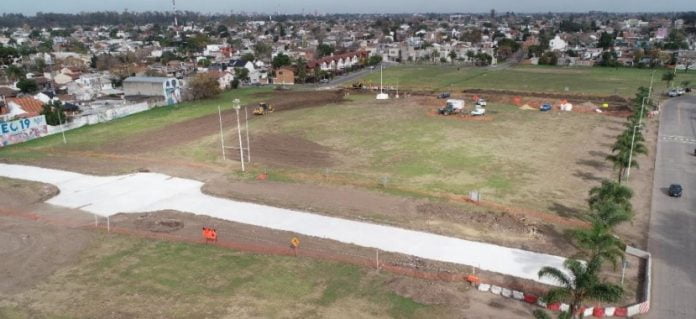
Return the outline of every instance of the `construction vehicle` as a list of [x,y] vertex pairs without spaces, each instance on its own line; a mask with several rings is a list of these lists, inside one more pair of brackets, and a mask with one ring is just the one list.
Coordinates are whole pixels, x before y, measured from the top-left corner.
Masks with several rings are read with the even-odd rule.
[[265,115],[274,111],[274,109],[270,104],[264,103],[263,102],[258,104],[260,105],[256,107],[253,112],[254,115]]
[[356,82],[352,83],[352,88],[355,89],[362,89],[364,85],[363,84],[362,82]]
[[444,115],[448,115],[457,113],[461,113],[465,105],[465,101],[464,100],[452,99],[448,99],[444,107],[438,109],[438,114]]

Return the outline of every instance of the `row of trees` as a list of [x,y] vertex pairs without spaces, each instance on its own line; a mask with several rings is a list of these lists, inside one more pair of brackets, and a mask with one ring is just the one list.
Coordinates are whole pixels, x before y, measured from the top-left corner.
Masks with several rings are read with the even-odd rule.
[[[620,300],[624,292],[621,286],[607,282],[599,273],[607,262],[616,270],[619,261],[624,259],[625,244],[613,233],[617,225],[632,220],[633,212],[631,202],[633,191],[623,183],[628,166],[637,167],[634,156],[648,153],[644,142],[642,120],[645,116],[644,105],[651,105],[649,88],[640,87],[636,93],[632,115],[628,117],[625,131],[618,136],[616,141],[612,146],[612,154],[607,158],[618,171],[617,181],[603,180],[600,186],[590,189],[588,202],[589,212],[586,217],[591,227],[571,231],[572,239],[579,252],[563,264],[567,271],[551,267],[543,267],[538,274],[540,278],[549,278],[559,283],[561,287],[553,288],[541,299],[547,303],[568,302],[570,311],[560,313],[558,319],[582,318],[580,310],[584,301],[615,302]],[[537,319],[551,318],[544,310],[537,310],[533,313]],[[588,261],[583,262],[581,258]]]

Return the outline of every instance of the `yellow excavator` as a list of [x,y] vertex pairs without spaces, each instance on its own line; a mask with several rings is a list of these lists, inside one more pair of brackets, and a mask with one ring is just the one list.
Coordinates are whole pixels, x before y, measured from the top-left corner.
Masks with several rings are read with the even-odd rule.
[[254,109],[253,114],[256,115],[265,115],[274,111],[274,109],[270,104],[264,103],[259,103],[259,105]]

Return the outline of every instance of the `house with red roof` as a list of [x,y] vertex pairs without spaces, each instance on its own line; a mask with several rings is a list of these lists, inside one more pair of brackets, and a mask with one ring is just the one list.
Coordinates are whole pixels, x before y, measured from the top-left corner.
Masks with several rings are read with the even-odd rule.
[[13,116],[20,117],[29,117],[38,116],[41,112],[43,108],[43,103],[39,100],[32,97],[23,97],[19,98],[6,98],[7,109],[7,113]]

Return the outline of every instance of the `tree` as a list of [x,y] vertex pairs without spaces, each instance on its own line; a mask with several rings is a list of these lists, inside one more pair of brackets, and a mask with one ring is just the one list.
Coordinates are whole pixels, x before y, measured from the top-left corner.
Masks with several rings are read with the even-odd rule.
[[256,57],[251,53],[245,53],[245,54],[241,56],[241,60],[246,61],[250,61],[252,62],[256,60]]
[[367,64],[370,66],[374,66],[379,64],[383,61],[383,57],[380,55],[372,55],[368,60]]
[[557,65],[558,61],[558,56],[553,52],[545,52],[539,59],[538,64],[543,65]]
[[450,51],[448,55],[449,57],[451,62],[454,63],[454,62],[457,58],[458,57],[457,53],[453,50],[451,51]]
[[557,282],[560,286],[549,290],[547,294],[541,299],[548,303],[567,302],[570,307],[569,311],[571,318],[580,318],[582,314],[578,313],[582,303],[588,300],[593,300],[603,302],[618,302],[623,294],[623,288],[617,285],[602,282],[597,274],[602,262],[598,259],[591,260],[585,264],[575,259],[568,259],[564,262],[564,266],[570,274],[553,267],[543,267],[538,273],[539,278],[548,278]]
[[291,65],[291,61],[289,56],[282,53],[279,53],[273,58],[272,63],[273,68],[276,69],[281,67]]
[[66,122],[66,117],[61,101],[54,101],[43,105],[42,110],[40,114],[45,116],[46,122],[49,125],[53,126],[60,125]]
[[590,196],[588,202],[591,209],[596,209],[601,203],[610,202],[620,205],[629,210],[632,208],[630,201],[633,195],[633,191],[629,187],[613,181],[604,179],[600,186],[594,187],[588,192]]
[[245,68],[235,68],[235,78],[239,79],[242,82],[247,82],[250,80],[249,75],[249,70]]
[[598,47],[603,49],[604,50],[608,50],[608,49],[613,47],[614,45],[614,37],[610,34],[606,32],[603,32],[600,36],[599,40],[598,41]]
[[221,93],[218,81],[213,77],[205,73],[201,73],[193,77],[189,82],[188,87],[188,91],[189,97],[193,100],[197,100],[209,98],[217,95]]
[[20,79],[17,83],[17,86],[20,90],[22,93],[26,93],[31,94],[36,93],[38,90],[38,86],[35,80],[23,78],[24,79]]
[[237,78],[233,79],[230,83],[230,88],[233,89],[237,89],[239,87],[240,83],[240,81]]
[[681,82],[682,87],[687,88],[688,88],[691,82],[692,81],[687,80],[685,80]]
[[586,256],[589,260],[593,260],[597,259],[609,261],[613,266],[616,269],[618,259],[623,257],[625,248],[623,243],[611,233],[609,228],[599,223],[593,223],[592,227],[588,229],[581,229],[573,231],[573,236],[577,244],[582,250],[578,257]]
[[316,53],[317,57],[319,58],[331,55],[335,51],[334,47],[328,44],[322,43],[317,46]]
[[296,62],[297,70],[297,77],[300,83],[305,83],[305,82],[307,78],[307,64],[306,62],[302,57],[298,58]]
[[273,50],[271,46],[265,43],[261,42],[257,42],[254,46],[254,52],[256,57],[261,60],[270,59],[271,54]]
[[663,73],[661,80],[666,82],[668,88],[669,87],[671,86],[671,82],[675,79],[675,75],[673,72],[669,71]]
[[[535,319],[551,319],[551,317],[548,313],[543,310],[539,309],[534,309],[533,314]],[[570,313],[566,311],[563,311],[558,314],[557,319],[571,319],[571,317]]]
[[618,204],[614,202],[607,201],[596,204],[588,218],[593,224],[597,224],[607,228],[612,228],[623,222],[628,221],[632,218],[632,212],[624,205]]
[[630,151],[622,150],[617,153],[607,156],[606,159],[613,163],[614,169],[618,169],[618,177],[617,179],[620,184],[624,173],[629,166],[639,168],[637,161],[631,156]]
[[25,72],[21,68],[16,65],[13,64],[8,67],[5,72],[6,72],[7,76],[12,80],[17,80],[21,79],[25,77]]

